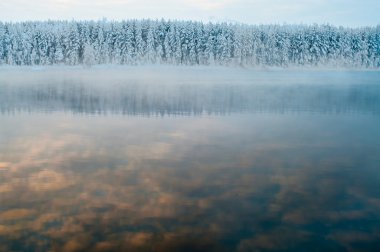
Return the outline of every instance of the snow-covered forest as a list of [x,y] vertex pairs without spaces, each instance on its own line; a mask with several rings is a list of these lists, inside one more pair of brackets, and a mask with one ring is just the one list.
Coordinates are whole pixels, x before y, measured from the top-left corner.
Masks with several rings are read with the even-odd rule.
[[187,21],[143,20],[129,20],[119,22],[102,20],[104,21],[54,21],[10,23],[0,23],[0,65],[51,65],[60,64],[64,65],[123,64],[129,65],[152,64],[195,65],[231,65],[254,66],[328,66],[370,68],[380,68],[380,26],[361,28],[346,28],[327,25],[251,25],[220,23],[216,24]]

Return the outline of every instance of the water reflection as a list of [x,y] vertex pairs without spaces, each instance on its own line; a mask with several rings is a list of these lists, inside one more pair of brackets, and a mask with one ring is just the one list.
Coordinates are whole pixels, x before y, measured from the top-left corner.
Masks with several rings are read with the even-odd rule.
[[[379,88],[371,83],[343,85],[329,84],[309,86],[304,84],[274,85],[213,83],[199,84],[183,83],[178,85],[119,82],[106,87],[79,82],[48,83],[0,84],[0,251],[305,251],[376,251],[380,246],[380,176],[378,168],[380,161],[380,121],[379,112]],[[164,117],[126,116],[123,115],[210,115],[206,116],[168,116]],[[107,116],[78,116],[77,113],[92,114],[110,114]]]
[[246,112],[261,113],[265,112],[276,113],[293,113],[302,112],[325,113],[359,113],[380,114],[380,86],[371,84],[333,85],[328,84],[324,85],[281,85],[239,84],[214,84],[210,83],[202,84],[162,84],[120,83],[116,85],[109,85],[105,83],[99,86],[84,82],[60,82],[54,81],[48,84],[30,84],[24,85],[0,84],[0,112],[4,114],[19,112],[39,112],[66,111],[74,113],[95,114],[114,114],[137,115],[181,115],[226,114]]
[[24,114],[16,117],[2,116],[2,141],[0,149],[0,250],[5,251],[15,250],[46,251],[199,251],[311,250],[317,246],[323,250],[374,250],[379,247],[380,225],[380,199],[378,163],[379,144],[378,117],[364,116],[357,117],[328,115],[266,115],[218,117],[184,117],[157,119],[138,117],[78,117],[67,114]]

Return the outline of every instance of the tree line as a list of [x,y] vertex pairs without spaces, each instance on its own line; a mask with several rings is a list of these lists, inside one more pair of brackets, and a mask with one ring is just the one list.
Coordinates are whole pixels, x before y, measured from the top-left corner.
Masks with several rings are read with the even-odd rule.
[[0,22],[0,65],[36,65],[121,64],[132,65],[155,64],[190,65],[231,65],[254,66],[330,66],[364,68],[380,68],[380,27],[347,28],[328,25],[253,25],[222,23],[206,23],[190,21],[146,20],[106,21],[52,21],[5,23]]

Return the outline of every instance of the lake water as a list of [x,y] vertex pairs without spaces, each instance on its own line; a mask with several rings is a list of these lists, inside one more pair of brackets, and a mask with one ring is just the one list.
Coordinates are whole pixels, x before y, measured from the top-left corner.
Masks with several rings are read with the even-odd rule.
[[127,69],[50,70],[0,70],[0,251],[296,251],[379,251],[380,241],[380,72],[298,71],[269,71],[229,70],[221,68],[167,69]]

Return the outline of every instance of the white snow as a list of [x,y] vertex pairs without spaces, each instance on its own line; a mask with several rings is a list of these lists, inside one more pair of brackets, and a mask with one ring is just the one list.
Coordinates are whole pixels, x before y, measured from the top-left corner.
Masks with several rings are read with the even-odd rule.
[[380,26],[351,29],[326,25],[307,26],[303,25],[248,25],[221,23],[217,24],[186,21],[144,20],[128,20],[123,22],[103,21],[59,21],[8,23],[0,23],[0,65],[83,65],[106,64],[137,65],[164,64],[175,65],[218,65],[229,66],[233,65],[261,67],[291,67],[298,66],[317,67],[380,68]]

